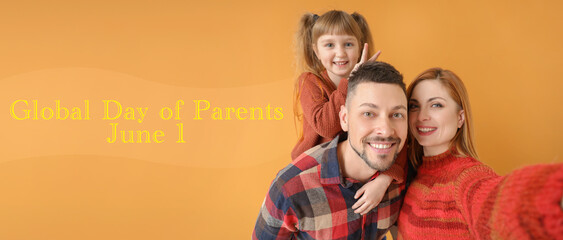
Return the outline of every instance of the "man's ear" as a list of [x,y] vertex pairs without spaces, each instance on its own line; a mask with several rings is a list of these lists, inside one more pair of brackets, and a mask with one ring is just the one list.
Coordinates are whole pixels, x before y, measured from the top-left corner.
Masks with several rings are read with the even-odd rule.
[[348,130],[348,117],[347,108],[344,106],[346,105],[342,105],[339,114],[339,118],[341,127],[346,133]]
[[465,122],[465,117],[464,110],[460,110],[458,118],[458,128],[461,128]]

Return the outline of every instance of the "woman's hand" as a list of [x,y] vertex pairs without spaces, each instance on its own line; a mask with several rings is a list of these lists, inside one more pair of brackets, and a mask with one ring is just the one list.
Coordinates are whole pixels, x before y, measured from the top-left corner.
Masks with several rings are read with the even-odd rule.
[[365,43],[364,45],[360,59],[360,60],[354,67],[350,74],[350,78],[352,76],[354,72],[358,69],[360,65],[366,62],[368,62],[375,61],[381,53],[381,50],[377,51],[371,58],[367,59],[368,51],[368,47],[369,49],[368,43]]
[[356,193],[354,197],[358,201],[351,207],[356,210],[353,212],[365,215],[379,204],[393,179],[389,175],[381,174],[360,188]]

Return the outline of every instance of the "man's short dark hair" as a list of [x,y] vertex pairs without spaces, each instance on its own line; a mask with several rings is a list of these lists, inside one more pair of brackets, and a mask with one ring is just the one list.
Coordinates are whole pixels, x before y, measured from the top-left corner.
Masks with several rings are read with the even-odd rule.
[[405,84],[403,81],[403,76],[391,65],[387,63],[383,62],[375,61],[377,62],[367,62],[361,65],[352,75],[349,79],[348,86],[347,94],[347,98],[346,103],[348,100],[354,93],[357,86],[361,83],[367,82],[380,83],[397,84],[404,92],[406,97],[406,89]]

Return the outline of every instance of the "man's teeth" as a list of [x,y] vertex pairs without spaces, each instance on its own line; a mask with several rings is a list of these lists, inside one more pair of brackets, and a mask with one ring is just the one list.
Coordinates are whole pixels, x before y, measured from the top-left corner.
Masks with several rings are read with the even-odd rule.
[[377,144],[371,143],[370,146],[377,149],[387,149],[391,147],[393,145],[391,144]]
[[429,132],[435,130],[435,128],[418,128],[419,131],[427,133],[425,132]]

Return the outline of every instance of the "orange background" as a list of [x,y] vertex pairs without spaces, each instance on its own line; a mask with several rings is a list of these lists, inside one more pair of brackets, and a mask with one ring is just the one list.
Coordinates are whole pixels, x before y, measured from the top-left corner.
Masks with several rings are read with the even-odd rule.
[[[265,1],[130,1],[81,2],[64,0],[43,2],[24,0],[0,5],[0,96],[1,100],[0,169],[0,239],[249,239],[257,214],[270,182],[278,170],[290,162],[289,153],[295,141],[291,97],[295,75],[292,42],[298,19],[306,11],[321,13],[333,9],[359,12],[367,18],[373,33],[376,48],[383,51],[381,58],[397,67],[408,82],[422,70],[436,66],[453,70],[465,81],[472,101],[478,149],[482,160],[503,175],[524,164],[561,162],[563,129],[562,95],[563,57],[563,4],[559,1],[333,1],[286,1],[282,4]],[[89,100],[91,120],[14,120],[8,110],[16,99],[38,100],[39,106],[55,108],[55,99],[66,107],[83,107],[83,100]],[[202,115],[203,120],[193,120],[195,109],[193,100],[205,99],[215,107],[281,107],[285,117],[281,120],[211,120],[211,110]],[[111,122],[126,130],[161,130],[166,133],[163,143],[137,144],[107,143]],[[102,120],[103,110],[102,100],[117,100],[125,107],[148,107],[147,115],[142,123],[128,120]],[[184,100],[179,119],[163,120],[157,114],[163,106],[173,108],[177,100]],[[176,143],[179,122],[184,124],[184,143]]]

